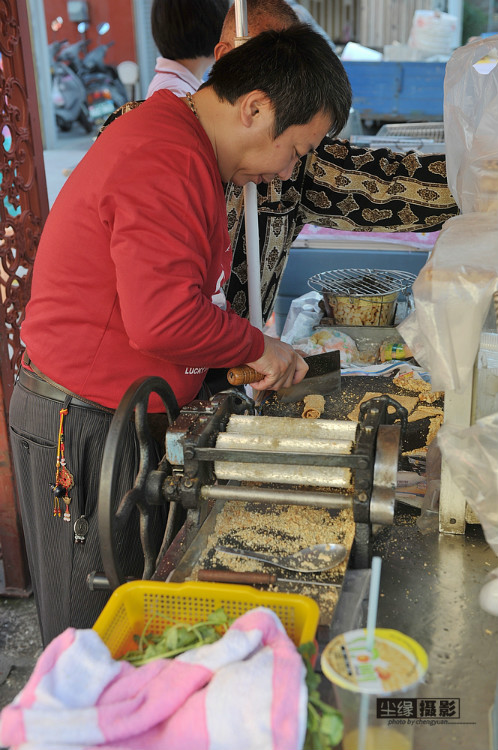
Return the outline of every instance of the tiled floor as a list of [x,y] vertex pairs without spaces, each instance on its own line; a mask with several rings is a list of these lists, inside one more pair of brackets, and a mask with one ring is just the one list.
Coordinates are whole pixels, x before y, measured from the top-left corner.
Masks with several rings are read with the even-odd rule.
[[82,135],[75,132],[60,134],[59,141],[59,147],[56,149],[44,151],[44,160],[49,203],[51,207],[72,168],[74,168],[86,152],[91,145],[95,136],[89,135]]

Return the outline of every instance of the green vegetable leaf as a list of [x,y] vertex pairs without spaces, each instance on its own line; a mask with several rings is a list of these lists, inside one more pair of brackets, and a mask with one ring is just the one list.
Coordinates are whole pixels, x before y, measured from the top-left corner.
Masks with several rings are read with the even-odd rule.
[[309,641],[305,643],[298,646],[298,651],[301,655],[305,662],[306,666],[311,665],[311,661],[316,653],[316,646],[313,642]]
[[341,741],[343,733],[343,722],[341,714],[337,711],[331,708],[331,713],[324,714],[321,719],[320,726],[320,733],[324,735],[328,738],[328,741],[332,747],[336,745]]
[[338,711],[321,700],[319,690],[321,678],[313,669],[312,660],[316,652],[316,646],[312,643],[304,643],[298,649],[304,661],[306,672],[306,683],[308,690],[308,708],[307,731],[303,750],[330,750],[342,741],[343,727],[342,716]]
[[164,648],[161,643],[157,644],[150,644],[147,648],[145,652],[141,653],[139,658],[137,660],[138,664],[139,662],[146,657],[147,661],[155,659],[160,658],[164,652]]
[[175,649],[189,647],[197,645],[200,640],[193,628],[186,626],[179,626],[177,629],[177,637],[176,646],[172,647]]
[[177,648],[179,638],[178,629],[175,625],[171,627],[166,629],[163,634],[163,639],[162,637],[161,642],[166,650],[173,650]]
[[207,622],[211,625],[221,625],[228,624],[228,618],[226,613],[223,608],[219,608],[208,615]]

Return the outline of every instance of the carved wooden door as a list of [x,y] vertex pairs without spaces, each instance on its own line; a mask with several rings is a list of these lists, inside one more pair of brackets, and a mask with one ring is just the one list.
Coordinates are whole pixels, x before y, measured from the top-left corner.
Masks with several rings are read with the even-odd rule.
[[0,0],[0,86],[2,134],[0,144],[0,543],[3,560],[4,584],[0,579],[0,594],[20,596],[29,594],[30,586],[8,437],[8,407],[23,348],[20,332],[26,305],[29,298],[33,263],[41,231],[48,212],[48,202],[29,25],[26,0]]

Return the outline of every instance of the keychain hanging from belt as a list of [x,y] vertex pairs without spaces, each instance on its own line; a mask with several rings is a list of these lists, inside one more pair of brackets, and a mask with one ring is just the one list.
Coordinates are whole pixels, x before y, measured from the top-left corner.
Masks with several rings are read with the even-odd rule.
[[[65,453],[64,430],[64,418],[68,413],[68,408],[72,396],[68,396],[65,400],[62,408],[59,413],[59,425],[57,449],[55,484],[50,486],[54,495],[53,513],[54,517],[60,517],[63,515],[63,520],[69,522],[71,519],[69,507],[71,500],[69,492],[74,485],[74,477],[68,469],[66,465]],[[65,509],[64,514],[62,514],[61,500],[65,505]]]

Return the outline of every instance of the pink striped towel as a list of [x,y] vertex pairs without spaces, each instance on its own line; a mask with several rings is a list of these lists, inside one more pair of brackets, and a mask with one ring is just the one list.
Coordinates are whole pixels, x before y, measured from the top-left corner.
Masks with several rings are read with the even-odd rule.
[[68,629],[48,645],[40,657],[26,686],[0,716],[0,745],[19,750],[92,750],[96,748],[129,750],[301,750],[305,737],[307,714],[307,693],[303,661],[277,616],[267,608],[256,608],[239,617],[219,641],[187,652],[171,660],[157,660],[136,668],[126,662],[113,660],[107,647],[94,630]]

